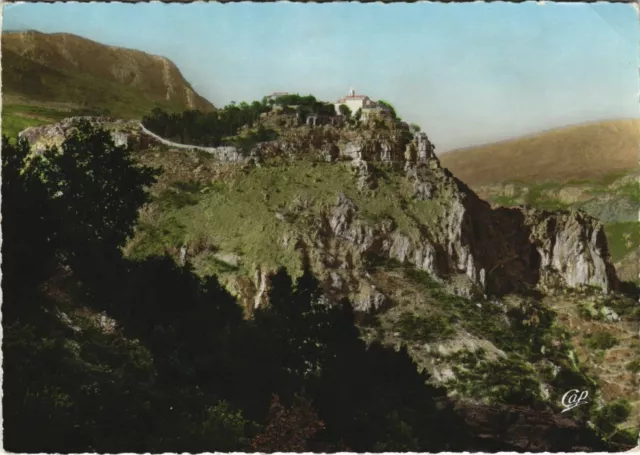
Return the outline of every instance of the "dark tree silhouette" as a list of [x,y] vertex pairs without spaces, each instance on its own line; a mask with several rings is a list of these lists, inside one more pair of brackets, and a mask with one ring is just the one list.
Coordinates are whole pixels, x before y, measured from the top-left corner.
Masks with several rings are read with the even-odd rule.
[[54,148],[46,152],[39,166],[48,191],[48,196],[53,212],[57,215],[54,224],[58,228],[59,243],[69,264],[80,275],[95,268],[86,266],[97,262],[105,264],[120,255],[120,248],[131,235],[138,216],[138,210],[149,199],[145,188],[155,182],[157,172],[150,168],[136,165],[130,148],[115,145],[109,132],[96,127],[86,121],[80,121],[75,131],[64,141],[60,150]]
[[2,141],[2,280],[4,301],[3,310],[5,318],[14,319],[21,310],[26,310],[33,299],[29,297],[35,288],[53,273],[56,265],[56,252],[58,245],[58,232],[53,221],[56,214],[48,198],[49,191],[41,176],[42,157],[29,157],[29,144],[22,139],[13,145],[4,135]]
[[[317,101],[314,96],[287,95],[271,101],[265,99],[261,102],[255,101],[250,104],[245,102],[238,104],[232,103],[214,112],[204,113],[197,111],[186,111],[180,114],[170,114],[160,109],[156,108],[143,118],[143,124],[150,130],[162,137],[176,142],[202,146],[217,147],[223,145],[234,145],[244,150],[248,150],[257,143],[277,139],[277,132],[264,126],[259,121],[261,114],[271,111],[273,105],[280,105],[287,109],[292,106],[296,106],[296,110],[303,121],[308,115],[313,114],[329,116],[335,116],[334,104]],[[243,127],[256,127],[256,130],[247,130],[237,137]]]

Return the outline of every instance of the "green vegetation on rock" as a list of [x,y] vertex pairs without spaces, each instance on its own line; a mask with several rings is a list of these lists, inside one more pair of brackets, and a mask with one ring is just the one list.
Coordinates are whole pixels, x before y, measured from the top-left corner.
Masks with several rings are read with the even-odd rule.
[[618,341],[615,336],[608,332],[599,332],[592,335],[587,338],[587,346],[592,349],[599,349],[604,350],[609,349],[617,345]]
[[439,340],[445,340],[456,334],[445,317],[438,314],[427,316],[418,316],[408,313],[403,313],[400,318],[397,324],[404,339],[413,342],[427,342]]
[[611,256],[614,261],[617,261],[623,258],[628,252],[640,248],[640,222],[634,221],[629,222],[611,223],[605,225],[605,231],[607,235],[608,243]]

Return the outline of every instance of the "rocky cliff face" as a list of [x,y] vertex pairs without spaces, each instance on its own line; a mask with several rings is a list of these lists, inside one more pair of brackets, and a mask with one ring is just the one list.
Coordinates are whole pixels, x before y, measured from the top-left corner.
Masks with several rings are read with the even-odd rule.
[[[339,290],[356,285],[358,275],[366,277],[365,258],[375,255],[406,263],[425,271],[435,278],[449,283],[453,292],[468,297],[477,297],[527,291],[537,286],[545,288],[559,284],[574,287],[585,285],[597,287],[606,293],[618,286],[615,273],[608,259],[606,242],[601,225],[595,220],[580,212],[547,213],[531,212],[525,213],[520,210],[493,210],[471,193],[457,192],[452,188],[448,188],[452,197],[448,198],[441,208],[439,223],[418,239],[412,239],[395,228],[393,221],[385,221],[373,226],[359,219],[357,207],[343,194],[339,195],[333,208],[325,215],[316,220],[318,229],[314,235],[304,236],[306,245],[317,245],[307,253],[316,257],[312,263],[323,264],[318,273],[326,275],[322,270],[333,270],[327,278],[328,285]],[[415,198],[435,197],[434,191],[446,191],[442,184],[449,184],[454,187],[459,184],[442,169],[434,168],[429,171],[439,173],[443,180],[439,184],[417,180]],[[370,282],[367,292],[354,299],[357,308],[363,311],[379,308],[385,300]],[[346,261],[335,266],[332,251],[342,251]],[[407,165],[408,178],[413,177],[422,164]],[[347,271],[346,276],[335,278],[342,270]]]
[[[358,309],[365,311],[378,308],[386,301],[366,279],[366,257],[381,256],[425,270],[435,278],[449,283],[453,292],[466,296],[500,295],[510,292],[522,292],[538,286],[542,288],[559,284],[574,287],[585,285],[597,287],[606,293],[617,287],[617,279],[608,257],[606,240],[601,223],[581,212],[542,212],[517,209],[493,209],[441,166],[426,135],[420,134],[406,146],[403,154],[397,139],[385,137],[346,143],[340,147],[340,156],[350,159],[362,190],[375,188],[375,181],[368,169],[371,162],[389,164],[403,162],[406,181],[410,184],[413,200],[434,202],[435,221],[424,228],[418,238],[412,238],[398,228],[390,218],[373,225],[361,219],[358,208],[348,197],[340,192],[334,206],[316,219],[314,233],[300,236],[302,243],[313,258],[311,262],[321,265],[316,272],[326,276],[327,287],[338,290],[348,288],[360,290],[354,300]],[[336,264],[334,251],[340,251],[345,259]]]
[[[408,199],[399,204],[419,204],[425,216],[413,220],[414,232],[404,229],[393,216],[383,217],[374,222],[365,218],[359,205],[337,187],[333,203],[321,210],[307,213],[308,229],[283,228],[280,243],[283,249],[292,247],[307,260],[322,280],[327,292],[337,297],[348,296],[354,301],[357,309],[366,312],[379,309],[389,300],[378,291],[367,273],[371,258],[384,258],[428,272],[434,279],[446,284],[452,292],[463,296],[480,298],[560,285],[572,287],[593,286],[606,293],[616,288],[617,280],[608,255],[606,238],[601,224],[583,212],[575,211],[548,212],[515,208],[492,208],[446,169],[442,168],[426,135],[421,133],[409,138],[401,125],[392,122],[384,127],[343,130],[329,126],[292,129],[275,141],[261,144],[242,157],[239,151],[212,154],[222,165],[231,166],[241,163],[246,167],[269,165],[270,160],[290,161],[309,160],[321,162],[338,161],[335,166],[350,166],[361,198],[376,198],[375,189],[384,183],[385,172],[398,177]],[[270,270],[260,265],[259,258],[251,258],[257,266],[245,284],[234,284],[242,298],[253,307],[265,302]],[[60,142],[74,121],[69,120],[53,126],[27,129],[23,134],[38,148]],[[97,118],[98,123],[107,126],[121,143],[136,143],[150,134],[133,122],[115,122]],[[417,218],[406,208],[397,206],[397,213],[408,218]],[[305,208],[290,200],[290,212],[305,212]]]
[[640,167],[623,174],[611,175],[606,179],[597,179],[565,183],[558,182],[504,183],[474,187],[474,191],[494,206],[511,207],[523,205],[545,209],[560,208],[581,210],[601,221],[606,232],[612,260],[615,266],[617,276],[623,281],[635,281],[638,276],[638,265],[637,254],[640,243],[640,225],[638,225],[639,186]]

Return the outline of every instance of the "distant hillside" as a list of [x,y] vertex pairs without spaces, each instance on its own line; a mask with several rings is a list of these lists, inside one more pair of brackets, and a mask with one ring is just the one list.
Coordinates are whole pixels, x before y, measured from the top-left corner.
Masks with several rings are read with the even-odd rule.
[[48,34],[29,31],[2,33],[2,77],[4,97],[43,102],[69,103],[79,109],[105,110],[114,115],[125,116],[140,116],[156,106],[178,111],[189,109],[209,111],[215,108],[212,104],[194,91],[175,65],[168,58],[147,54],[140,51],[104,45],[81,37],[69,34]]
[[554,130],[503,142],[453,151],[440,155],[441,164],[450,169],[456,176],[471,186],[508,181],[537,182],[547,181],[566,182],[572,180],[586,180],[600,177],[634,168],[638,163],[638,151],[640,143],[640,120],[614,120],[574,126]]

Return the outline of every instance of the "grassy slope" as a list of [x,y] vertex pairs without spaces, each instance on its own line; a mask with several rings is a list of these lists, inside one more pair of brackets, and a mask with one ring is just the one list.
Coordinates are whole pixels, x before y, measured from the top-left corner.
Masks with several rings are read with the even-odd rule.
[[638,146],[640,142],[640,120],[615,120],[568,127],[508,141],[444,153],[440,157],[443,166],[448,168],[459,178],[472,186],[489,183],[519,180],[525,182],[555,181],[562,182],[572,180],[598,178],[616,172],[624,171],[634,168],[638,163]]
[[25,106],[15,105],[13,106],[5,106],[2,110],[2,122],[0,128],[3,134],[13,138],[21,131],[29,127],[38,126],[49,123],[55,122],[59,116],[64,114],[62,112],[43,108],[34,108],[30,106]]
[[38,102],[43,106],[47,106],[52,103],[65,103],[78,109],[90,110],[95,112],[108,111],[112,115],[123,117],[140,117],[156,106],[161,106],[171,110],[182,110],[185,106],[178,103],[158,100],[132,87],[96,77],[90,74],[79,72],[65,72],[50,68],[22,57],[8,50],[3,50],[2,64],[3,92],[11,99],[25,99],[32,102]]
[[[417,237],[421,229],[416,220],[427,222],[439,209],[436,201],[410,201],[408,184],[396,174],[388,173],[384,184],[368,197],[357,191],[356,181],[348,165],[316,163],[301,161],[285,166],[268,166],[252,169],[248,176],[243,173],[225,177],[224,182],[207,180],[203,168],[211,158],[191,152],[164,152],[159,156],[153,150],[142,154],[141,161],[168,169],[175,168],[179,161],[193,169],[200,167],[200,183],[184,185],[184,177],[193,175],[179,175],[165,174],[161,183],[155,190],[156,203],[160,209],[152,224],[143,218],[137,244],[132,249],[135,255],[161,252],[165,248],[179,248],[184,242],[201,246],[202,252],[196,260],[206,269],[212,252],[218,249],[249,258],[248,268],[255,262],[274,268],[285,265],[293,275],[300,270],[300,258],[292,243],[286,250],[281,245],[283,234],[287,231],[293,233],[309,230],[309,215],[314,215],[335,204],[339,192],[345,193],[356,205],[362,218],[374,221],[387,217],[392,218],[407,235]],[[209,177],[216,178],[213,169]],[[193,157],[185,162],[184,156]]]
[[90,109],[81,109],[58,104],[43,103],[39,103],[27,100],[17,100],[14,98],[5,105],[2,106],[2,118],[1,129],[3,134],[13,138],[21,131],[26,128],[33,126],[38,126],[57,122],[67,117],[78,115],[91,115],[97,112]]

